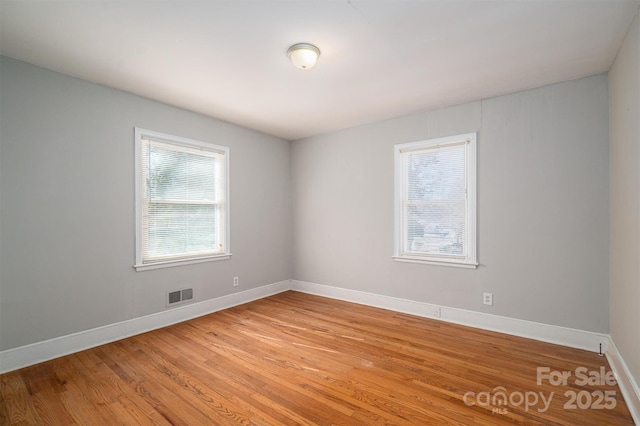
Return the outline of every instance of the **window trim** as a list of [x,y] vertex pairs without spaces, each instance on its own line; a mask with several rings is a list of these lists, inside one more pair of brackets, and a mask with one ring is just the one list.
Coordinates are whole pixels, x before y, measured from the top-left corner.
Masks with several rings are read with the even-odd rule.
[[[475,269],[478,265],[477,258],[477,178],[477,151],[476,144],[477,134],[474,132],[458,135],[429,139],[394,145],[394,253],[392,257],[394,261]],[[467,191],[466,214],[466,238],[467,244],[465,257],[439,257],[435,256],[407,254],[403,253],[404,230],[403,203],[404,177],[402,159],[403,153],[441,146],[453,145],[465,142],[466,170],[466,187]]]
[[[135,175],[135,263],[133,267],[137,272],[141,271],[215,261],[228,259],[232,256],[230,244],[230,213],[229,168],[229,148],[227,147],[141,128],[135,126],[135,163],[134,167]],[[225,194],[225,204],[224,209],[225,221],[224,225],[225,239],[224,245],[225,249],[224,253],[215,255],[177,259],[147,263],[143,263],[143,241],[144,241],[142,216],[143,212],[143,198],[144,190],[142,182],[142,142],[146,137],[157,141],[193,149],[215,152],[223,155],[225,168],[224,172],[225,182],[224,188]]]

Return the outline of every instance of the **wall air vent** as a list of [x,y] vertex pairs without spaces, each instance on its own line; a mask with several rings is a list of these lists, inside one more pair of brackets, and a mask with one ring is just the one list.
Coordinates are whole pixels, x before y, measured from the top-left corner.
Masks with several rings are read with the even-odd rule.
[[193,299],[193,289],[191,288],[186,289],[171,291],[167,292],[167,307],[176,305],[177,304],[185,303]]

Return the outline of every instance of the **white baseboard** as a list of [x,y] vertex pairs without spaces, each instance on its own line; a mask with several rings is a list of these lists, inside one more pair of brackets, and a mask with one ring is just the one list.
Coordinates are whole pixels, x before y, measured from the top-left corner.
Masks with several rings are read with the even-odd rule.
[[[366,305],[444,321],[508,334],[595,352],[599,352],[601,346],[603,354],[607,350],[609,342],[609,334],[604,334],[574,329],[524,320],[432,304],[342,288],[301,281],[291,280],[293,290],[297,291]],[[438,318],[436,311],[440,314]]]
[[0,352],[0,374],[139,334],[290,290],[342,300],[483,329],[596,352],[601,349],[605,352],[635,423],[640,425],[640,389],[609,335],[460,309],[359,291],[295,280],[286,280],[280,282],[188,305],[178,307],[157,313],[112,324]]
[[295,280],[288,280],[261,287],[171,309],[157,313],[112,324],[11,349],[0,352],[0,374],[72,353],[187,320],[292,289],[297,291],[381,308],[454,323],[533,339],[591,351],[598,352],[602,343],[602,352],[607,352],[610,340],[608,335],[495,315],[398,298],[365,292]]
[[291,280],[284,281],[200,302],[182,306],[142,317],[136,318],[35,343],[7,350],[0,352],[0,374],[87,349],[152,330],[160,328],[266,297],[291,289]]
[[636,425],[640,425],[640,387],[632,375],[629,369],[617,348],[614,341],[610,337],[610,343],[606,356],[613,371],[626,403]]

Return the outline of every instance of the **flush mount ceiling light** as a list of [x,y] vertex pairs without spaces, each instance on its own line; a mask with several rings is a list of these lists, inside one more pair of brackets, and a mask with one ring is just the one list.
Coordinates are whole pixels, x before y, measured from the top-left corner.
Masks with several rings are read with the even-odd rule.
[[294,66],[301,69],[309,69],[315,66],[320,55],[320,50],[314,45],[306,43],[299,43],[293,45],[288,49],[287,54]]

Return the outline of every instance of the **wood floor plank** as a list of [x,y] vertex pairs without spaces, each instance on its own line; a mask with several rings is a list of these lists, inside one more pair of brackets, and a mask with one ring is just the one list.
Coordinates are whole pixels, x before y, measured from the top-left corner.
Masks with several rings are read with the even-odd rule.
[[[264,299],[78,353],[0,376],[0,424],[69,425],[101,424],[196,425],[204,424],[227,425],[488,425],[538,424],[551,425],[633,425],[617,384],[576,384],[575,370],[581,366],[587,371],[611,371],[606,359],[594,353],[380,309],[290,291]],[[537,382],[538,367],[575,373],[564,386]],[[599,392],[609,395],[607,409],[590,409]],[[572,394],[581,395],[580,406],[566,408]],[[513,399],[500,406],[500,392]],[[526,407],[524,398],[538,398],[535,404]],[[546,409],[539,399],[553,395]]]
[[19,375],[11,373],[0,377],[0,391],[2,394],[2,407],[5,412],[0,414],[0,418],[8,424],[15,425],[40,424],[42,421],[37,413],[36,409],[25,384]]

